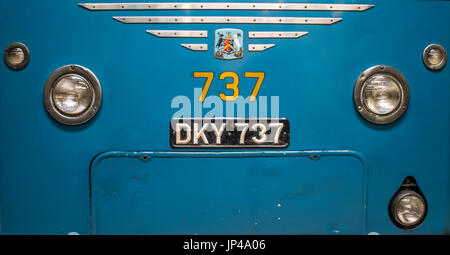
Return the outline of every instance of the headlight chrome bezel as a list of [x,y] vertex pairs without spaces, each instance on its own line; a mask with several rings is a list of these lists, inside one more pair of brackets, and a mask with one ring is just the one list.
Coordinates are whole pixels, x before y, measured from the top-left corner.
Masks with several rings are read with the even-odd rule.
[[[412,190],[408,189],[405,189],[400,191],[395,194],[390,203],[389,208],[389,213],[392,220],[395,225],[400,228],[405,230],[409,230],[414,229],[420,226],[424,221],[426,217],[428,210],[428,206],[426,201],[424,197],[418,193]],[[407,196],[414,196],[420,199],[424,206],[424,210],[423,214],[415,223],[411,224],[404,224],[398,217],[397,212],[396,214],[396,209],[399,203],[402,199],[406,197]]]
[[[4,52],[4,62],[6,66],[10,69],[14,71],[20,71],[24,69],[28,66],[30,59],[30,52],[28,48],[25,44],[18,42],[14,42],[7,46],[7,47]],[[15,64],[10,62],[9,60],[9,56],[10,52],[15,49],[21,49],[24,55],[24,58],[22,62]]]
[[[43,96],[45,108],[50,115],[57,121],[63,124],[73,126],[85,123],[94,117],[100,109],[102,101],[102,89],[99,81],[93,72],[83,66],[75,65],[67,65],[58,69],[51,74],[45,85]],[[57,108],[53,100],[53,90],[59,80],[63,77],[68,75],[78,75],[80,76],[90,83],[92,90],[92,100],[90,106],[83,112],[77,115],[73,115],[65,113]]]
[[[447,62],[447,55],[446,51],[444,47],[438,44],[429,44],[425,49],[422,56],[423,62],[427,69],[434,71],[438,71],[444,68]],[[434,49],[436,49],[440,51],[442,55],[442,61],[438,64],[433,64],[429,62],[428,57],[429,52]]]
[[[410,94],[409,86],[405,77],[396,69],[392,67],[383,65],[378,65],[370,68],[361,73],[358,79],[355,84],[353,94],[354,104],[356,109],[361,116],[368,121],[372,123],[381,125],[386,124],[392,123],[401,117],[405,113],[407,109],[409,104]],[[396,109],[389,113],[385,114],[379,114],[375,113],[368,108],[364,102],[364,99],[362,95],[365,82],[375,74],[384,74],[389,75],[393,77],[400,83],[401,95],[401,99],[400,103]]]

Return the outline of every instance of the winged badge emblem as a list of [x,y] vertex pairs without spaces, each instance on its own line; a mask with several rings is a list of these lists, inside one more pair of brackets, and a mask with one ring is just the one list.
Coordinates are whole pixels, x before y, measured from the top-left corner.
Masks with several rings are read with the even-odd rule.
[[239,59],[243,57],[243,31],[238,29],[219,29],[215,31],[215,50],[214,54],[216,58],[228,60]]

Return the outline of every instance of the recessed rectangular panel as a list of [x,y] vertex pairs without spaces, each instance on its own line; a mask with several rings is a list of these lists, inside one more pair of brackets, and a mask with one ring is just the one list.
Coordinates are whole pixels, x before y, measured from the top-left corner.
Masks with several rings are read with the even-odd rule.
[[364,170],[360,160],[352,155],[319,155],[261,152],[257,154],[212,152],[203,154],[197,153],[130,153],[112,155],[94,163],[91,172],[91,188],[92,230],[93,234],[219,234],[358,234],[364,232]]

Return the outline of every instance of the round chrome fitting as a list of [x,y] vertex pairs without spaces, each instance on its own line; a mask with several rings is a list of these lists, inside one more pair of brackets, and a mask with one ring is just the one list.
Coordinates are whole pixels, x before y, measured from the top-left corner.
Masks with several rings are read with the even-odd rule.
[[375,124],[389,124],[400,118],[406,111],[408,107],[410,95],[409,86],[404,76],[399,71],[392,67],[382,65],[378,65],[365,70],[359,77],[354,87],[353,98],[356,109],[361,116],[368,121]]
[[17,42],[16,42],[9,45],[4,52],[4,61],[6,66],[12,70],[17,71],[23,70],[29,63],[30,59],[30,54],[29,50],[24,44]]
[[447,54],[445,49],[441,45],[437,44],[432,44],[428,46],[427,46],[423,53],[423,62],[426,67],[431,70],[435,71],[440,70],[446,65],[447,59]]
[[426,216],[427,210],[427,204],[424,198],[418,193],[412,190],[405,189],[397,193],[390,202],[389,209],[390,216],[394,224],[400,228],[407,230],[413,229],[418,227],[424,220]]
[[58,69],[50,76],[45,85],[43,97],[45,106],[48,113],[57,121],[66,125],[79,125],[85,123],[95,116],[101,107],[102,99],[102,89],[99,81],[93,72],[86,68],[78,65],[67,65]]

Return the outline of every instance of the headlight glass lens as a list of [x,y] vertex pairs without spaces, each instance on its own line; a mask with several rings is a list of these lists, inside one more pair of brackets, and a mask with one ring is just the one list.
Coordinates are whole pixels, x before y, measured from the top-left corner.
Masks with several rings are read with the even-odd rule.
[[443,54],[440,49],[436,48],[432,48],[432,49],[428,51],[427,56],[428,62],[433,65],[437,65],[441,63],[443,60]]
[[425,210],[425,205],[422,199],[415,195],[406,195],[398,201],[398,203],[395,208],[395,214],[399,222],[400,223],[406,226],[415,224],[423,218]]
[[20,48],[13,48],[15,49],[11,49],[8,53],[7,59],[10,64],[14,65],[18,65],[24,62],[25,58],[25,54],[23,50]]
[[367,106],[369,110],[376,114],[383,115],[388,114],[392,112],[397,109],[401,102],[402,96],[401,86],[399,81],[391,75],[385,74],[375,74],[366,81],[363,86],[362,93],[363,102]]
[[92,86],[89,82],[80,75],[73,74],[69,74],[60,78],[56,83],[53,89],[52,93],[52,97],[54,104],[58,110],[65,114],[72,115],[77,115],[82,113],[87,110],[90,106],[93,100],[94,94]]

